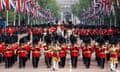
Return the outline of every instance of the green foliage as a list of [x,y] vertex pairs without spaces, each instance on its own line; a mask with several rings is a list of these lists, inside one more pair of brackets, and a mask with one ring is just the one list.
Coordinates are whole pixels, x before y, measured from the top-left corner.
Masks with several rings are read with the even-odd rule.
[[92,2],[92,0],[79,0],[79,2],[78,3],[73,5],[72,7],[72,11],[75,15],[79,16],[82,12],[84,8],[85,9],[91,6]]
[[60,16],[60,10],[58,5],[56,1],[57,0],[38,0],[38,2],[42,8],[49,9],[51,13],[54,13],[52,14],[59,18]]
[[[41,5],[39,6],[45,9],[49,9],[51,12],[52,14],[53,12],[53,15],[57,16],[59,19],[60,15],[60,10],[58,4],[57,5],[56,0],[34,0],[39,2],[38,3]],[[8,17],[10,18],[8,18],[9,22],[8,20],[9,24],[13,24],[14,18],[14,11],[13,10],[9,10],[8,16],[9,15]],[[21,22],[24,20],[27,25],[27,19],[28,17],[26,15],[22,14],[20,14],[20,18]],[[2,17],[6,19],[6,11],[1,11],[3,12],[0,12],[1,13]],[[34,19],[30,17],[30,20],[33,24]],[[18,19],[19,15],[18,17],[19,14],[16,14],[16,18],[18,21]],[[17,24],[17,23],[16,22],[16,24]]]
[[[117,5],[117,0],[112,0],[115,2],[113,2],[115,9],[115,16],[110,15],[112,16],[105,16],[101,17],[104,19],[104,24],[111,26],[116,25],[114,24],[119,25],[120,25],[120,19],[119,21],[120,17],[120,10],[118,10]],[[93,2],[92,4],[93,0],[78,0],[80,1],[72,6],[72,12],[75,14],[73,15],[80,16],[81,12],[82,14],[83,9],[87,9],[92,6]],[[97,24],[99,20],[97,18],[95,21],[94,19],[95,23],[96,24]],[[115,22],[116,19],[116,24]],[[93,22],[94,21],[92,21],[92,22]]]

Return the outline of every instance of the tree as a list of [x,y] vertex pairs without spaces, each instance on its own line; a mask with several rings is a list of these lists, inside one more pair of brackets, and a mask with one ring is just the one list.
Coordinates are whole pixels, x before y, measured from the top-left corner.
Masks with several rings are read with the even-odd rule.
[[56,1],[57,0],[38,0],[38,2],[42,8],[47,9],[49,9],[52,14],[58,18],[60,17],[60,10],[58,5]]
[[[49,9],[51,13],[55,16],[59,18],[60,16],[60,10],[58,5],[56,1],[57,0],[34,0],[37,1],[39,3],[40,7],[41,7],[45,9]],[[8,20],[9,24],[13,24],[14,16],[14,11],[13,10],[9,10],[9,20],[8,18],[9,22]],[[20,15],[21,20],[20,18],[21,22],[20,20],[21,23],[24,19],[28,20],[26,19],[27,17],[27,15],[21,14]],[[0,12],[3,18],[6,18],[6,11],[1,11],[3,12]],[[16,14],[16,18],[18,19],[18,14]],[[26,21],[25,21],[26,24],[28,22]],[[29,18],[31,19],[31,17]],[[32,20],[32,21],[33,21],[34,20]],[[16,22],[16,24],[17,24],[17,23]],[[31,21],[31,20],[30,20],[30,21]]]
[[[120,17],[120,11],[117,5],[117,0],[113,0],[113,2],[115,10],[115,16],[113,15],[108,16],[104,15],[103,16],[102,18],[104,19],[104,24],[111,26],[111,25],[114,26],[112,25],[116,26],[114,25],[116,24],[120,26],[120,19],[119,21]],[[84,8],[85,10],[92,6],[93,2],[93,0],[78,0],[80,1],[72,6],[72,12],[75,14],[73,15],[80,16],[83,11]],[[95,22],[95,25],[98,21],[98,18]],[[117,23],[115,23],[115,22],[116,22]]]
[[79,16],[82,12],[84,8],[85,9],[91,6],[92,4],[92,0],[79,0],[79,2],[73,5],[72,7],[72,11],[75,15]]

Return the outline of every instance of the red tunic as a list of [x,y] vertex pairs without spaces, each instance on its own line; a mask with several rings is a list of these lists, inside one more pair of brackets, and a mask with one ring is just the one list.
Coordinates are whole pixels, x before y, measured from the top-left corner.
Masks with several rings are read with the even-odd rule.
[[32,56],[34,57],[38,57],[36,58],[40,57],[40,50],[36,49],[32,51]]
[[120,56],[120,47],[119,49],[119,58]]
[[7,57],[12,57],[14,54],[12,50],[9,49],[4,51],[4,56]]
[[118,54],[110,54],[110,57],[114,58],[118,58]]
[[3,54],[5,47],[6,49],[6,47],[5,43],[1,43],[0,46],[0,52],[2,52]]
[[59,53],[60,57],[65,57],[66,55],[66,51],[68,47],[66,44]]
[[[52,57],[52,53],[45,53],[45,56],[48,57]],[[48,46],[45,46],[44,49],[45,50],[47,51],[48,50]]]
[[105,49],[101,49],[100,52],[100,58],[103,58],[101,59],[106,58],[106,52],[105,54],[106,49],[104,48]]
[[27,55],[27,51],[23,49],[21,49],[18,51],[18,55],[21,57],[26,57]]
[[57,55],[57,53],[53,53],[52,57],[54,57],[58,59],[59,58],[60,58],[59,52]]
[[30,45],[26,44],[25,44],[23,48],[27,50],[28,51],[32,50],[31,49]]
[[71,49],[70,47],[71,55],[71,56],[75,57],[79,56],[79,49],[81,48],[77,47],[72,47]]
[[97,46],[95,49],[96,57],[99,57],[100,55],[100,50]]
[[83,53],[85,57],[90,58],[91,58],[92,53],[92,49],[90,48],[86,48]]

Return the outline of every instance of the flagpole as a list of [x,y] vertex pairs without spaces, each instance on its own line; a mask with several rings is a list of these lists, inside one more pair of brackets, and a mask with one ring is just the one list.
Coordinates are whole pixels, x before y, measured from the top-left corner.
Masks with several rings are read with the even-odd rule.
[[19,19],[18,24],[20,27],[20,12],[19,15]]
[[35,17],[33,18],[34,20],[34,26],[35,24]]
[[14,14],[14,21],[13,25],[15,26],[15,25],[16,21],[15,23],[16,18],[16,14]]
[[115,28],[117,26],[116,21],[117,23],[116,18],[116,14],[115,17]]
[[111,27],[112,23],[111,25],[112,21],[110,16],[110,29]]
[[28,17],[28,26],[29,24],[29,20],[30,22],[29,18],[29,14]]
[[6,26],[8,26],[8,11],[7,9],[6,18]]

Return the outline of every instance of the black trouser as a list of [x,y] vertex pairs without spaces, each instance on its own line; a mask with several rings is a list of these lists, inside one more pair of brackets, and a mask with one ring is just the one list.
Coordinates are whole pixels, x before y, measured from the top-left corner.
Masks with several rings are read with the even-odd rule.
[[39,57],[32,57],[32,64],[34,68],[37,68],[38,67]]
[[19,57],[19,68],[24,68],[26,65],[26,57]]
[[108,62],[110,59],[110,54],[106,54],[107,60]]
[[97,65],[100,66],[101,62],[100,64],[100,58],[96,56]]
[[12,58],[10,57],[5,57],[5,68],[8,68],[12,66]]
[[0,54],[0,63],[3,62],[3,56],[4,55]]
[[83,53],[82,56],[83,62],[85,65],[85,58]]
[[106,58],[100,58],[100,67],[104,69],[105,59]]
[[28,53],[27,56],[26,60],[30,60],[30,51],[26,52]]
[[118,59],[120,63],[120,55],[118,58]]
[[45,55],[45,62],[48,68],[52,67],[51,66],[52,57],[46,57]]
[[77,67],[77,63],[78,57],[76,56],[77,57],[71,56],[71,60],[72,68],[76,68]]
[[62,68],[64,68],[66,59],[66,55],[65,57],[60,57],[59,67]]
[[90,65],[91,58],[85,57],[85,65],[87,69],[88,67],[89,69]]
[[12,56],[11,59],[11,65],[13,65],[15,63],[14,56]]
[[117,70],[118,65],[117,63],[115,67]]
[[17,60],[17,55],[15,53],[14,58],[14,64]]

